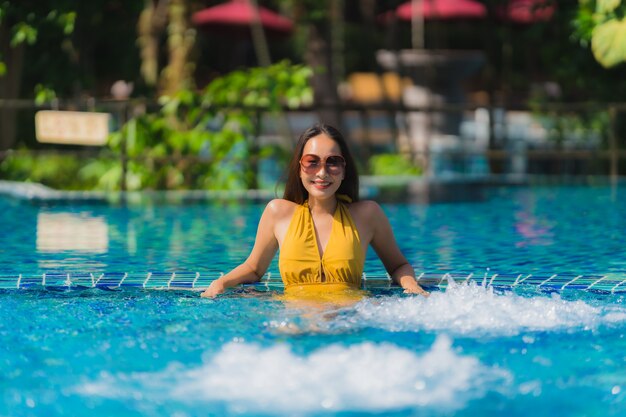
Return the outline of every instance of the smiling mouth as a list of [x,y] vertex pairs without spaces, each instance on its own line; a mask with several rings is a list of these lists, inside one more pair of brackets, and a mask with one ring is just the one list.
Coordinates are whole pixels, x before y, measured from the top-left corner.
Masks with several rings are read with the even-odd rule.
[[325,189],[332,185],[332,182],[324,181],[311,181],[312,184],[317,188],[321,189]]

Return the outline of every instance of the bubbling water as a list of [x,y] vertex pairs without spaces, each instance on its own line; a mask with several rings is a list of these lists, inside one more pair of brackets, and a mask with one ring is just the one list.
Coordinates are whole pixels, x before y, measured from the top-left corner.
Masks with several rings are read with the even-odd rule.
[[514,335],[530,331],[588,330],[599,326],[626,322],[626,308],[618,305],[609,305],[595,306],[581,300],[566,300],[559,295],[526,297],[513,292],[497,293],[492,288],[480,286],[474,283],[466,284],[451,283],[445,292],[433,292],[429,298],[417,297],[383,297],[366,299],[355,306],[353,314],[345,314],[333,324],[338,327],[374,327],[392,331],[445,331],[452,334],[468,336],[479,335]]
[[120,398],[167,398],[184,402],[220,402],[230,411],[239,413],[256,412],[306,413],[320,411],[385,411],[428,406],[440,409],[458,409],[471,399],[482,397],[490,390],[496,390],[511,379],[507,371],[482,365],[477,358],[457,354],[448,336],[439,336],[429,350],[421,354],[390,344],[376,344],[368,342],[350,346],[334,344],[303,356],[294,353],[286,343],[265,348],[255,344],[230,342],[215,354],[206,357],[203,366],[187,369],[172,364],[162,372],[125,375],[102,375],[99,380],[81,386],[77,390],[84,395]]

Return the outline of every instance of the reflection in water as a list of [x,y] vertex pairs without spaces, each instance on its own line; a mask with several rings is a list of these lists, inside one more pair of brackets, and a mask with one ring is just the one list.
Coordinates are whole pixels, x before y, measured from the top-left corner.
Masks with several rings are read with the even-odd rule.
[[66,212],[56,213],[39,212],[37,220],[37,230],[36,247],[38,252],[56,253],[66,251],[73,251],[98,254],[107,253],[109,247],[108,230],[108,226],[105,217],[100,216],[96,217],[85,214],[78,214]]
[[301,307],[313,308],[322,310],[334,307],[347,307],[352,306],[360,301],[369,294],[365,290],[352,288],[342,283],[336,284],[324,284],[318,285],[314,284],[302,285],[296,285],[286,288],[283,295],[277,298],[284,301],[286,306],[290,308],[303,308]]
[[[625,272],[626,266],[623,260],[626,219],[621,209],[626,203],[626,193],[617,193],[617,201],[612,201],[609,187],[520,187],[513,189],[494,189],[488,202],[426,205],[394,204],[384,205],[401,250],[418,272],[453,272],[483,274],[488,267],[492,274],[567,273],[588,275]],[[252,249],[257,226],[265,205],[238,201],[173,204],[147,203],[142,205],[125,204],[97,205],[78,202],[67,205],[30,205],[0,198],[4,234],[0,234],[0,264],[4,273],[40,274],[54,268],[62,272],[196,271],[214,276],[227,272],[244,260]],[[63,216],[81,224],[68,231],[52,232],[50,225]],[[382,272],[383,267],[373,250],[368,250],[365,271],[371,274]],[[108,227],[108,251],[104,233],[86,232],[87,222],[103,230]],[[268,269],[273,273],[279,270],[276,256]],[[84,242],[76,242],[81,234]],[[100,233],[104,238],[97,244]],[[551,246],[559,250],[545,250]]]
[[[519,200],[520,204],[519,209],[515,211],[514,227],[520,239],[514,243],[517,248],[533,246],[549,246],[554,244],[554,238],[553,225],[548,221],[548,217],[542,216],[539,208],[540,202],[535,194],[530,193],[522,194]],[[547,200],[552,200],[554,196],[547,196]]]
[[451,268],[454,260],[454,244],[457,237],[456,232],[447,225],[442,225],[433,232],[433,236],[437,237],[440,243],[436,250],[438,258],[438,266],[443,269]]
[[328,332],[332,322],[342,310],[351,308],[364,299],[369,295],[367,291],[350,287],[344,284],[326,284],[320,285],[311,284],[302,286],[296,285],[285,289],[284,293],[273,297],[278,301],[284,302],[286,316],[279,320],[272,320],[268,323],[270,327],[280,333],[295,334],[304,334],[312,332]]
[[537,218],[531,214],[521,211],[516,214],[516,221],[515,226],[516,232],[523,238],[516,243],[516,247],[531,246],[549,246],[554,244],[552,228],[548,223]]
[[132,220],[128,222],[128,229],[126,238],[126,242],[127,250],[129,255],[136,255],[137,251],[137,233],[135,229],[135,225]]

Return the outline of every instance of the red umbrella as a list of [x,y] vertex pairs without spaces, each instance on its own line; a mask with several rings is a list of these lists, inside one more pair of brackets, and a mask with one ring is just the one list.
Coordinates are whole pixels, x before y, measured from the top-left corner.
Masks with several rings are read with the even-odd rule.
[[487,16],[487,11],[484,5],[474,0],[421,0],[422,11],[417,10],[413,11],[412,0],[398,6],[396,13],[399,18],[405,20],[411,20],[414,13],[418,13],[422,15],[424,19],[430,20],[443,19],[462,19],[483,18]]
[[556,9],[554,2],[547,0],[510,0],[507,6],[502,12],[502,17],[506,20],[510,21],[514,23],[527,24],[543,21],[547,21],[551,19]]
[[[192,21],[197,26],[232,28],[238,28],[245,29],[249,28],[255,16],[254,11],[248,0],[232,0],[226,3],[204,9],[193,14]],[[287,34],[291,32],[293,28],[293,23],[288,19],[268,9],[262,7],[258,7],[258,14],[261,24],[265,30],[280,34]]]

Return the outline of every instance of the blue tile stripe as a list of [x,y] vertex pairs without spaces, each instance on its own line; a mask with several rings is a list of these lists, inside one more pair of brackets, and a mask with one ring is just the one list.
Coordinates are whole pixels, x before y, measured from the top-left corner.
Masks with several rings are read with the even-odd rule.
[[[28,274],[0,274],[0,289],[61,289],[66,290],[92,288],[114,289],[123,288],[134,288],[164,290],[202,290],[208,287],[212,281],[220,277],[224,273],[210,272],[192,272],[188,271],[162,272],[126,272],[84,273],[79,272],[65,273],[45,273],[40,275]],[[422,272],[417,274],[417,280],[422,286],[432,289],[445,289],[450,282],[463,283],[473,282],[478,285],[500,289],[533,288],[543,291],[579,290],[600,293],[626,293],[626,276],[610,275],[536,274],[480,274],[453,272]],[[386,289],[394,287],[388,274],[363,274],[363,287],[369,289]],[[279,290],[284,288],[279,275],[267,273],[259,283],[249,285],[261,290]]]

